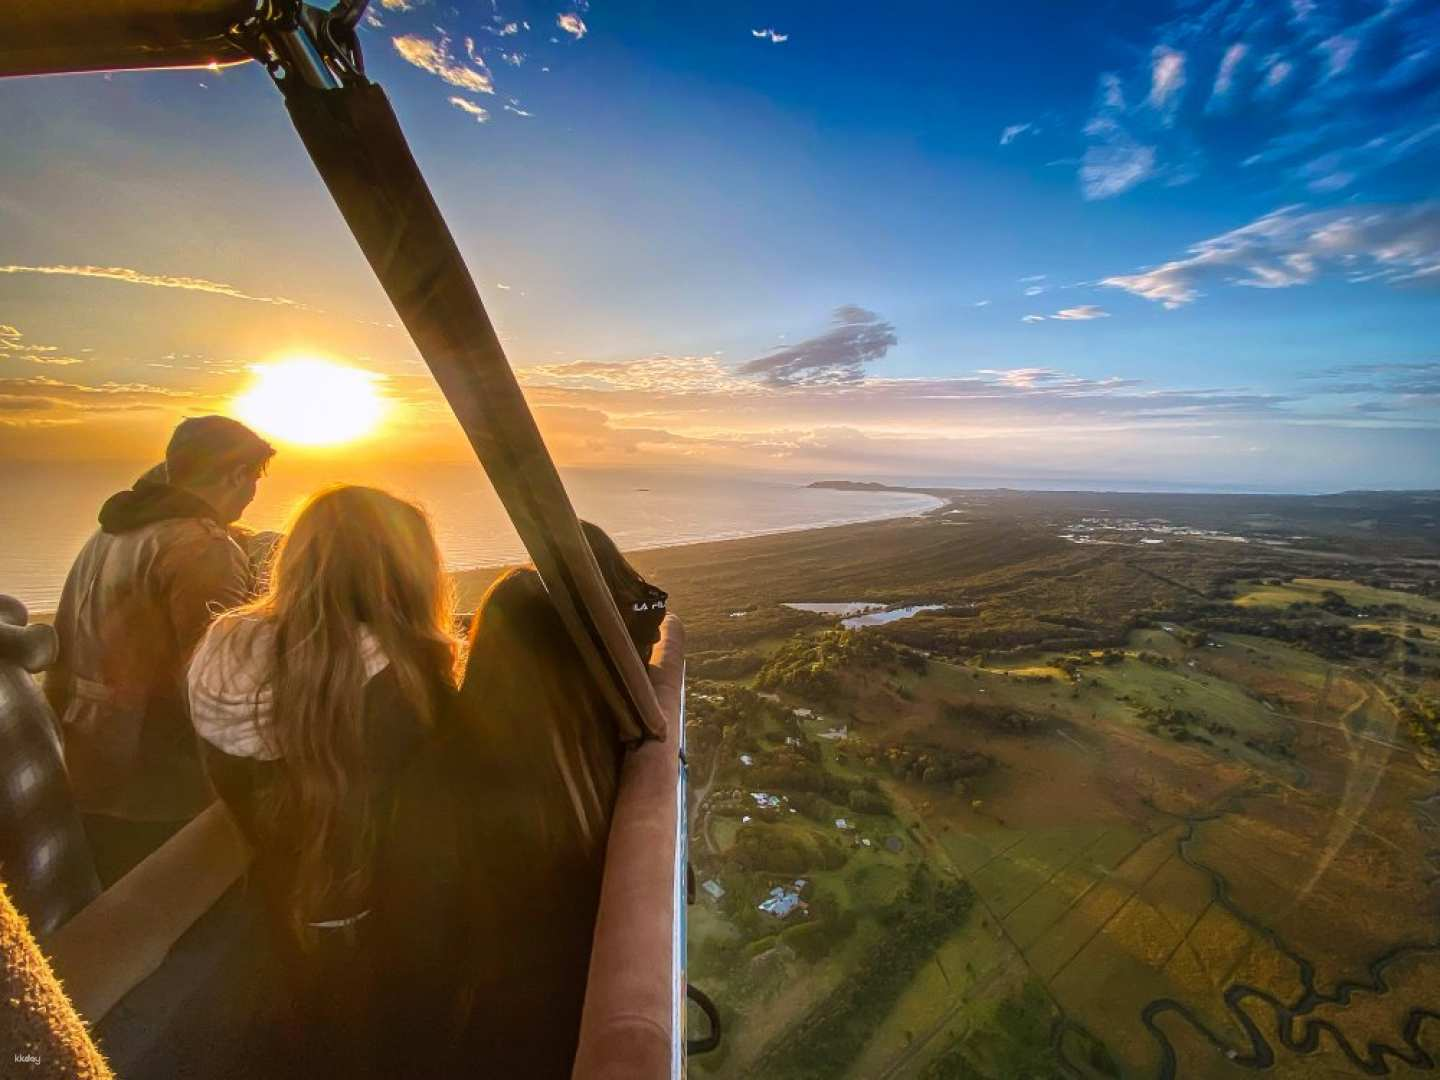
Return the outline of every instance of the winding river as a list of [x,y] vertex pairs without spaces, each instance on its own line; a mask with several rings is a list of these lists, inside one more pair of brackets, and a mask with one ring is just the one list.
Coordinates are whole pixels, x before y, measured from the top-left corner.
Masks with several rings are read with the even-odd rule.
[[[1277,951],[1296,965],[1303,990],[1296,1001],[1284,1002],[1268,992],[1244,983],[1233,983],[1223,994],[1226,1010],[1244,1032],[1249,1046],[1232,1047],[1187,1005],[1173,998],[1157,998],[1142,1009],[1141,1020],[1160,1048],[1161,1060],[1156,1074],[1159,1080],[1175,1080],[1180,1064],[1174,1045],[1157,1020],[1167,1014],[1175,1014],[1237,1066],[1257,1070],[1271,1067],[1277,1060],[1271,1038],[1244,1008],[1255,1001],[1267,1007],[1274,1018],[1273,1038],[1288,1051],[1302,1055],[1316,1051],[1326,1033],[1358,1072],[1370,1076],[1389,1076],[1392,1060],[1416,1069],[1436,1069],[1440,1061],[1418,1041],[1426,1020],[1440,1021],[1440,1001],[1410,1009],[1399,1032],[1399,1045],[1370,1039],[1359,1046],[1335,1023],[1310,1016],[1317,1008],[1328,1005],[1348,1006],[1355,992],[1383,994],[1391,989],[1385,973],[1394,965],[1416,956],[1440,954],[1440,941],[1398,944],[1369,963],[1366,979],[1339,982],[1331,994],[1316,989],[1314,964],[1294,950],[1273,930],[1237,906],[1231,897],[1227,878],[1191,854],[1197,826],[1239,810],[1240,797],[1235,797],[1225,809],[1183,818],[1185,828],[1176,845],[1181,860],[1210,878],[1214,901],[1269,942]],[[1412,801],[1422,831],[1440,834],[1440,792]],[[1064,1054],[1065,1027],[1081,1028],[1063,1021],[1054,1035],[1059,1056],[1073,1075],[1084,1075]],[[1440,870],[1439,847],[1425,853],[1431,867]]]

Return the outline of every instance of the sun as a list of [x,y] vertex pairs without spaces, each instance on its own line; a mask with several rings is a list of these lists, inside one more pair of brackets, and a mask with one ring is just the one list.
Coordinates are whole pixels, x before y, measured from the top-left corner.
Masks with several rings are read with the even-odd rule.
[[233,414],[262,434],[290,443],[313,446],[335,445],[357,440],[377,431],[389,410],[388,402],[378,387],[380,376],[364,370],[310,357],[298,357],[252,366],[253,382],[232,401]]

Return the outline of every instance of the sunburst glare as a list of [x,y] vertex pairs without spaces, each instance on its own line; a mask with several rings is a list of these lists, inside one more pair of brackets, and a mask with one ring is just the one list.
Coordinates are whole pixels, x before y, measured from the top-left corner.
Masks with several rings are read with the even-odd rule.
[[334,445],[358,440],[375,432],[382,425],[391,406],[378,386],[381,377],[371,372],[311,357],[299,357],[252,366],[253,382],[232,401],[233,414],[260,432],[289,443],[314,446]]

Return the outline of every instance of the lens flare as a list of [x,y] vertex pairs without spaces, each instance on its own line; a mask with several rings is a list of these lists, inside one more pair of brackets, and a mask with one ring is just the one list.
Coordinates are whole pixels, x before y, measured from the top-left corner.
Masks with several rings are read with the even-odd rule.
[[234,415],[261,433],[289,443],[312,446],[334,445],[358,440],[378,430],[390,407],[378,386],[381,377],[371,372],[318,359],[301,357],[252,366],[253,382],[231,402]]

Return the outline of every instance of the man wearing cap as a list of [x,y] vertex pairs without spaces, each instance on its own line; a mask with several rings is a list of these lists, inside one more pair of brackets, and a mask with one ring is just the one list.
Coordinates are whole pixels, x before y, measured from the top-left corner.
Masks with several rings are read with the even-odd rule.
[[60,639],[60,661],[47,677],[46,694],[62,724],[67,768],[103,886],[112,884],[207,805],[213,799],[201,769],[186,708],[185,671],[191,652],[216,613],[246,601],[251,588],[251,565],[230,530],[255,496],[257,484],[275,450],[246,426],[223,416],[188,417],[177,426],[167,447],[165,463],[106,501],[99,514],[100,529],[86,543],[67,576],[54,624]]

